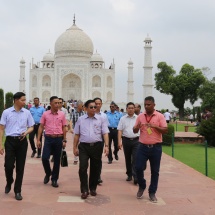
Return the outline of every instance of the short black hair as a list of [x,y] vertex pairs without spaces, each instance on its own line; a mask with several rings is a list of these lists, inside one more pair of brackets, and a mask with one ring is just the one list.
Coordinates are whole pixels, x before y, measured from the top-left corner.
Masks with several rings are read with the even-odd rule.
[[148,100],[146,101],[153,101],[151,102],[155,103],[154,97],[150,96],[146,97],[145,97],[144,101]]
[[36,96],[33,100],[37,99],[38,100],[40,99],[37,97]]
[[96,100],[100,100],[102,104],[102,99],[98,97],[97,97],[93,99],[95,103]]
[[54,99],[58,99],[58,97],[57,96],[54,96],[50,97],[50,101],[51,103]]
[[128,108],[129,105],[131,105],[135,106],[133,102],[129,102],[126,104],[126,108]]
[[13,97],[14,102],[16,99],[20,99],[22,96],[26,96],[25,93],[21,92],[18,92],[14,94]]
[[63,102],[64,102],[63,98],[57,98],[60,100]]
[[141,109],[141,105],[137,103],[135,105],[139,106],[137,107]]
[[84,105],[87,109],[90,103],[95,103],[95,101],[93,100],[87,100]]

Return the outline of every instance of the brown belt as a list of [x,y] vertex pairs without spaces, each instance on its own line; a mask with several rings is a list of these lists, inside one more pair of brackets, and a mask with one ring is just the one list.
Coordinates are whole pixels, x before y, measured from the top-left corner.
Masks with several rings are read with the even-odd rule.
[[63,137],[63,134],[46,134],[45,136],[54,138]]

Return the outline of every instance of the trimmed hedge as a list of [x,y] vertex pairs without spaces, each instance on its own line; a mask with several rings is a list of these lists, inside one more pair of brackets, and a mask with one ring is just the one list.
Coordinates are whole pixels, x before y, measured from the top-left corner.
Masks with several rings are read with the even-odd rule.
[[172,139],[172,134],[174,138],[175,134],[175,130],[173,125],[169,124],[168,125],[168,133],[162,135],[163,137],[163,145],[170,145],[168,146],[172,145],[172,141],[174,141],[174,139]]

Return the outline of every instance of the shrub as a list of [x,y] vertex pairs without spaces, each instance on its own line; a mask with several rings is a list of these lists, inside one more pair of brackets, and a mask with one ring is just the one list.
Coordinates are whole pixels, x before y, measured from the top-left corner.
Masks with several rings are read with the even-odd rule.
[[13,93],[11,92],[7,92],[5,96],[5,104],[6,108],[12,107],[13,105]]
[[215,146],[215,112],[214,112],[212,117],[210,119],[206,120],[202,120],[200,124],[197,128],[197,133],[203,136],[204,136],[208,143],[208,145],[213,146]]
[[163,134],[163,145],[171,145],[173,140],[172,139],[172,134],[174,138],[175,134],[175,130],[173,125],[169,124],[168,125],[168,132],[165,134]]

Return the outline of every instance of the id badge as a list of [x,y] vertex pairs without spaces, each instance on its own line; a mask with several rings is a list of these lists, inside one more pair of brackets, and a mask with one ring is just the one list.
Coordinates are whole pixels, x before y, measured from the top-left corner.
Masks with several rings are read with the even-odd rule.
[[149,135],[152,134],[152,131],[150,127],[146,129],[148,130],[147,131]]

